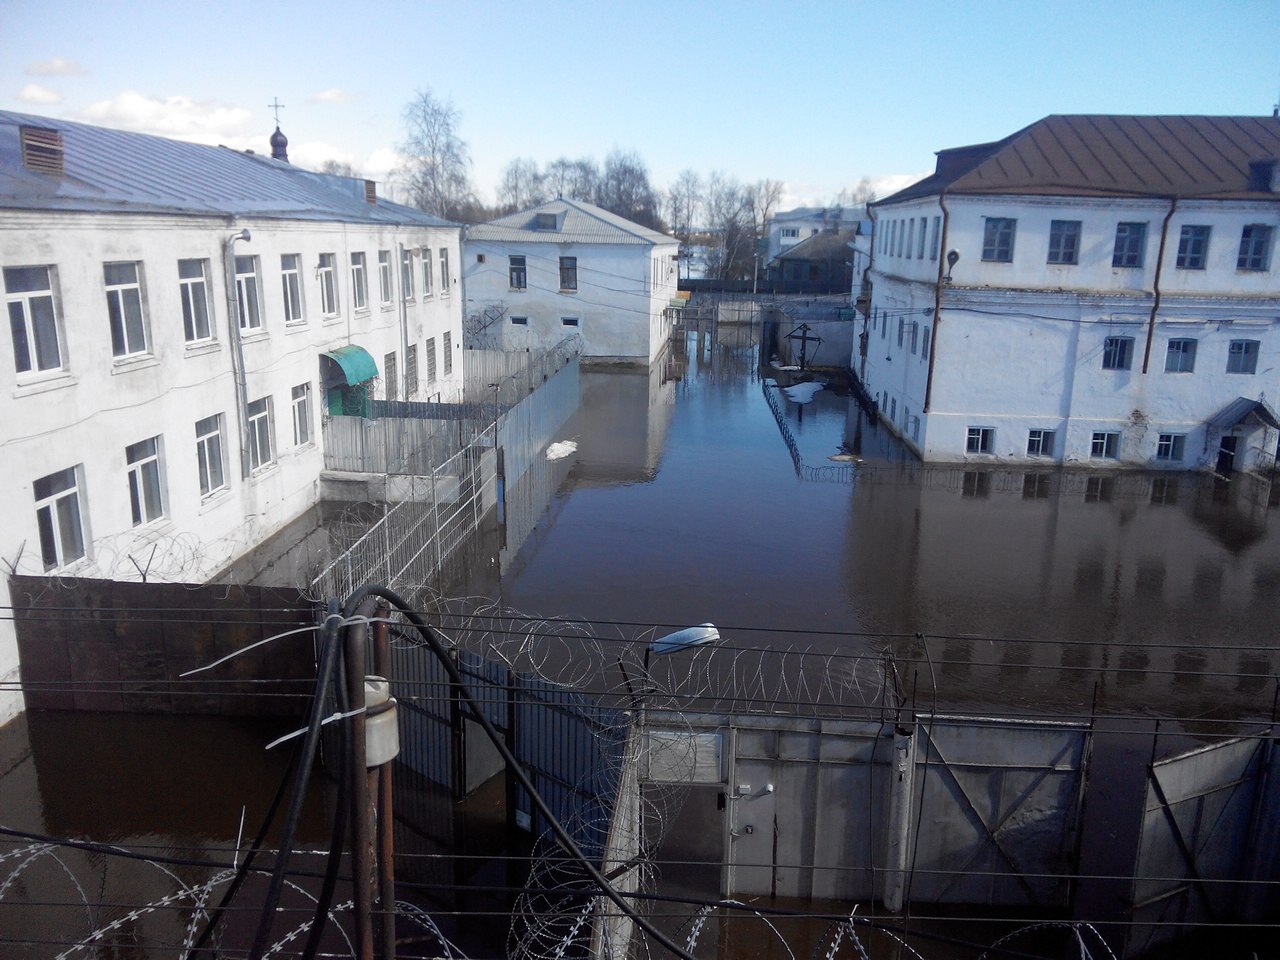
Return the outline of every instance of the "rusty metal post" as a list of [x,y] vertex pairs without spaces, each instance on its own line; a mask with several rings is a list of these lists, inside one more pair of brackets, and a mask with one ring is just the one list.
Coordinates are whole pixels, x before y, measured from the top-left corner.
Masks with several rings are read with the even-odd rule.
[[[392,761],[386,761],[377,770],[377,814],[376,827],[379,897],[380,941],[383,960],[396,960],[396,918],[394,872],[394,835]],[[385,620],[391,609],[384,603],[379,605],[378,615],[381,622],[374,624],[373,670],[376,674],[390,681],[391,665],[389,634],[389,624]]]
[[[361,710],[352,717],[347,727],[350,740],[350,770],[344,772],[350,779],[352,811],[351,824],[351,856],[354,911],[356,926],[355,947],[358,960],[373,960],[373,940],[371,918],[371,836],[368,813],[369,801],[366,767],[365,713]],[[358,709],[365,704],[366,640],[368,633],[366,624],[358,619],[374,616],[378,602],[372,597],[361,603],[356,612],[357,620],[348,627],[345,654],[346,680],[351,709]]]

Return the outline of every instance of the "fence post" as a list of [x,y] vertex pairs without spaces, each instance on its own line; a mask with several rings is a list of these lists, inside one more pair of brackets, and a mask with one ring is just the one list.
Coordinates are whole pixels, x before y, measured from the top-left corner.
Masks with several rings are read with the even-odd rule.
[[887,864],[883,899],[886,910],[896,913],[902,912],[909,867],[912,842],[911,833],[911,813],[915,767],[915,747],[912,727],[899,724],[894,729],[894,753],[890,773],[890,783]]

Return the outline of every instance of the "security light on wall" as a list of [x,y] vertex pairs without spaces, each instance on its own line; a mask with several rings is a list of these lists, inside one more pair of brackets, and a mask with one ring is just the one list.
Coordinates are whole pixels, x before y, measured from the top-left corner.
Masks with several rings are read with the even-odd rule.
[[946,259],[948,270],[943,279],[944,282],[948,283],[952,282],[951,271],[960,258],[959,252],[955,250],[951,250],[946,254]]

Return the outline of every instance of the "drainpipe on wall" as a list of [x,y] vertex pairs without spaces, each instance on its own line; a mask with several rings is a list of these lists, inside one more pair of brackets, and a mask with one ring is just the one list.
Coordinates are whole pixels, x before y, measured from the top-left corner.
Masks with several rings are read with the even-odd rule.
[[[946,187],[939,194],[939,202],[943,215],[938,261],[938,275],[935,284],[935,301],[933,315],[933,331],[923,410],[924,415],[931,411],[931,398],[936,356],[939,346],[938,330],[942,316],[941,309],[945,273],[944,266],[947,262],[949,215],[949,211],[946,205]],[[946,269],[948,273],[951,269],[948,265]]]
[[[405,269],[404,256],[405,250],[403,242],[397,241],[397,248],[401,285],[399,301],[400,337],[400,360],[397,364],[397,378],[404,379],[401,370],[407,370],[408,323],[407,304],[405,293],[404,279]],[[384,395],[389,393],[388,387],[394,387],[396,395],[400,396],[399,384],[384,384]],[[413,276],[412,255],[410,253],[410,261],[408,269],[409,277]],[[408,385],[405,379],[406,388],[404,392],[408,394]],[[421,299],[425,298],[425,290]],[[420,245],[419,250],[423,249]]]
[[1148,371],[1149,362],[1154,337],[1157,315],[1161,302],[1161,291],[1160,284],[1167,241],[1168,226],[1177,207],[1178,197],[1171,197],[1169,211],[1165,216],[1162,224],[1159,248],[1153,283],[1153,292],[1154,298],[1149,321],[1142,370],[1144,376]]
[[224,241],[223,257],[228,299],[228,324],[232,341],[231,359],[235,390],[242,479],[248,478],[251,472],[248,439],[247,392],[245,365],[240,325],[238,294],[235,269],[234,244],[237,240],[250,241],[251,235],[247,228],[228,236]]

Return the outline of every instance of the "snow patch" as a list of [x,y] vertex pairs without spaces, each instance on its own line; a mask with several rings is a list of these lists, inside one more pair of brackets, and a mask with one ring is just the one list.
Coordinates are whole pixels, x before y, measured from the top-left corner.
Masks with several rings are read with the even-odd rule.
[[818,382],[806,382],[792,385],[783,389],[783,393],[792,401],[798,404],[806,404],[812,402],[814,395],[823,389],[824,385]]
[[576,452],[578,445],[575,441],[560,441],[551,444],[547,449],[546,454],[547,459],[552,461],[565,458]]

